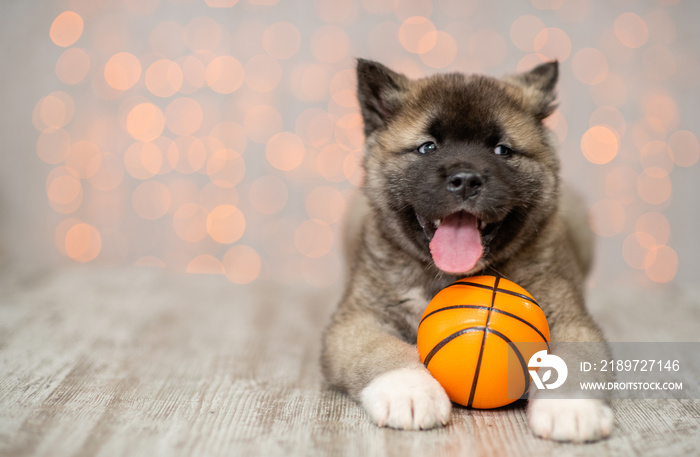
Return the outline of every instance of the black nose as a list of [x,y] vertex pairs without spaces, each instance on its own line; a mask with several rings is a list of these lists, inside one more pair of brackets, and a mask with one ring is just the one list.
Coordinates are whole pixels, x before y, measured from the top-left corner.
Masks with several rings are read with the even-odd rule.
[[460,196],[464,199],[471,198],[479,193],[483,184],[483,180],[481,175],[472,171],[457,171],[447,178],[447,190]]

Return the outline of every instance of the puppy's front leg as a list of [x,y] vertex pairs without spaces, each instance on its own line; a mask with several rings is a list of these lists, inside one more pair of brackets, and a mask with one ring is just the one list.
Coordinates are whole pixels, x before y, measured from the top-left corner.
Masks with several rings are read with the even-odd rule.
[[[611,433],[614,422],[614,416],[607,400],[592,398],[575,398],[581,394],[572,391],[566,386],[577,386],[582,379],[577,378],[575,370],[569,370],[569,377],[564,385],[557,389],[558,398],[547,398],[550,391],[531,389],[527,411],[528,421],[533,433],[540,437],[560,441],[582,442],[599,440],[606,437]],[[601,332],[583,307],[583,300],[573,300],[553,321],[551,328],[552,352],[566,361],[579,360],[597,360],[608,359],[608,351]],[[595,343],[590,345],[557,345],[558,342],[584,342]],[[608,381],[606,373],[598,373],[596,381]],[[561,398],[561,394],[567,395],[567,389],[571,398]]]
[[325,376],[330,383],[346,391],[355,399],[361,403],[372,419],[378,425],[401,429],[427,429],[446,424],[450,417],[451,403],[443,388],[421,364],[416,346],[401,340],[392,325],[381,322],[369,310],[355,308],[350,311],[341,306],[325,336],[322,363]]

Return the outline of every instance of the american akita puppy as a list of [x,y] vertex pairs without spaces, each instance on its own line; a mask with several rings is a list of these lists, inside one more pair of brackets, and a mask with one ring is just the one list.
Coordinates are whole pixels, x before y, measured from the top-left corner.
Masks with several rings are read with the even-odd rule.
[[[415,342],[418,322],[429,300],[441,289],[462,277],[494,272],[523,286],[537,298],[550,323],[552,341],[603,342],[602,334],[585,309],[583,280],[590,266],[591,251],[586,212],[560,185],[559,158],[543,120],[552,113],[559,64],[545,63],[528,72],[498,79],[479,75],[441,74],[414,81],[374,61],[357,61],[358,93],[366,138],[364,164],[366,175],[362,201],[358,201],[348,223],[351,259],[346,291],[324,337],[322,364],[325,379],[360,402],[377,425],[408,429],[426,429],[448,423],[452,404],[441,386],[420,362]],[[552,400],[533,394],[529,401],[527,415],[534,434],[556,440],[587,441],[606,437],[612,429],[613,415],[606,401],[591,399]]]

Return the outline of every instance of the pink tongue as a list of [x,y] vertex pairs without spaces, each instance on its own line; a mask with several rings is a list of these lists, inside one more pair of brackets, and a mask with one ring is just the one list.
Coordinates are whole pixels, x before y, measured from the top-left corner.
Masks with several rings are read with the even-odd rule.
[[480,235],[477,225],[478,221],[474,216],[464,212],[459,212],[445,218],[437,229],[430,243],[430,250],[433,259],[438,268],[449,273],[465,273],[473,268],[481,257],[483,252]]

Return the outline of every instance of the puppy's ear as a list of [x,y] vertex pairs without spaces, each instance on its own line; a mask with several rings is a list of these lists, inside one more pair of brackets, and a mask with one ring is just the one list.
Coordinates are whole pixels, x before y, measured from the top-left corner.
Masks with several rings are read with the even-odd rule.
[[556,108],[554,102],[556,98],[555,88],[558,77],[558,61],[554,61],[539,65],[530,71],[506,77],[504,79],[516,84],[522,88],[524,102],[529,110],[539,119],[544,119],[550,115]]
[[357,93],[364,122],[364,129],[366,137],[377,129],[385,127],[388,121],[397,111],[403,99],[409,84],[409,79],[403,75],[399,74],[376,62],[362,59],[358,59],[357,68],[357,76],[358,86]]

